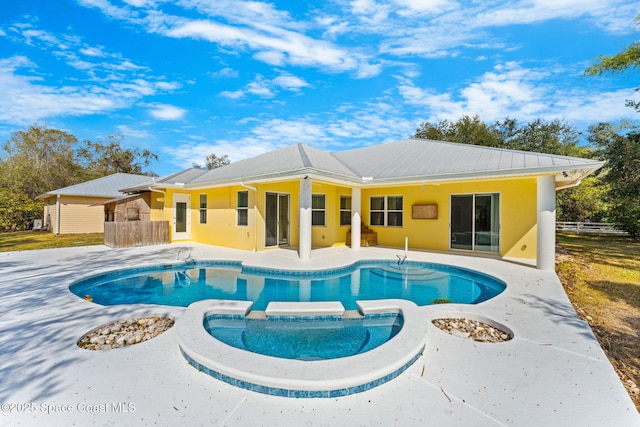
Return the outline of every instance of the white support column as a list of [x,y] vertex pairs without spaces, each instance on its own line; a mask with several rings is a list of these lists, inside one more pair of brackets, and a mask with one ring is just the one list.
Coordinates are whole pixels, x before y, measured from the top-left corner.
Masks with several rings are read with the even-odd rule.
[[310,259],[312,246],[312,183],[310,179],[306,178],[300,180],[299,209],[299,259]]
[[537,268],[543,270],[555,270],[555,246],[556,242],[555,235],[556,203],[555,176],[541,176],[537,178]]
[[352,211],[351,216],[351,250],[359,250],[361,243],[361,226],[360,228],[361,220],[361,188],[352,188],[351,199],[351,207]]

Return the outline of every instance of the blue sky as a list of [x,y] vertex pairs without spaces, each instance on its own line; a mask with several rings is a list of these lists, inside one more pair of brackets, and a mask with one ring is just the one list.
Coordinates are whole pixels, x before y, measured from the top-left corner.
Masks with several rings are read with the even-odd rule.
[[7,140],[12,132],[40,124],[70,132],[82,140],[106,140],[108,135],[121,134],[123,147],[149,149],[160,157],[149,169],[161,175],[202,163],[207,153],[226,154],[234,161],[299,142],[331,152],[410,137],[422,121],[455,120],[465,114],[476,115],[488,122],[511,117],[521,121],[562,119],[582,130],[596,122],[638,118],[636,113],[624,105],[625,99],[640,99],[634,89],[640,86],[638,72],[600,78],[583,77],[583,71],[599,55],[616,53],[639,38],[634,18],[640,13],[640,2],[612,0],[522,0],[500,1],[410,0],[333,0],[318,2],[283,1],[175,0],[4,0],[0,20],[0,141]]

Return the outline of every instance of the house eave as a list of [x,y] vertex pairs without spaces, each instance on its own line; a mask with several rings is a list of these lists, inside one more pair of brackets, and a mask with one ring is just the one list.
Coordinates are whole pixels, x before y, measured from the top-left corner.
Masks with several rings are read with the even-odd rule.
[[342,186],[361,188],[402,185],[485,180],[492,179],[531,177],[545,175],[554,175],[556,179],[556,186],[560,188],[581,180],[586,176],[603,166],[605,162],[590,162],[579,164],[556,165],[543,167],[464,172],[387,178],[365,177],[357,177],[347,176],[313,168],[303,168],[262,175],[250,175],[206,182],[177,184],[156,184],[146,188],[178,190],[199,190],[247,184],[258,184],[296,180],[302,179],[306,177],[319,181],[327,182]]

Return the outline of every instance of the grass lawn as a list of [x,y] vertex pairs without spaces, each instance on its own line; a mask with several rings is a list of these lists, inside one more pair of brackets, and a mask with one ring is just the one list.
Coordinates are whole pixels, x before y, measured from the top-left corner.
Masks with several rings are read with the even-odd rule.
[[104,244],[104,233],[86,234],[77,234],[61,235],[57,236],[51,232],[33,231],[22,231],[16,232],[0,233],[0,252],[17,251],[54,248]]
[[613,364],[640,412],[640,330],[640,242],[627,237],[609,236],[559,234],[557,238],[558,247],[556,271],[579,316],[589,323],[600,344]]

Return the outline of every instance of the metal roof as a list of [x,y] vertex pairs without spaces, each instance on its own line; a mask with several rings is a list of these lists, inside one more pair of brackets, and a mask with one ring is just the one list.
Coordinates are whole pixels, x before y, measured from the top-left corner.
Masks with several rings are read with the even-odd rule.
[[121,191],[127,193],[131,193],[148,190],[151,187],[179,186],[190,182],[208,171],[206,169],[196,168],[190,168],[185,170],[184,170],[160,177],[147,177],[147,180],[133,185],[120,188]]
[[554,155],[465,144],[421,139],[409,139],[400,141],[335,153],[334,155],[355,170],[360,177],[372,177],[374,181],[413,179],[446,179],[453,176],[481,177],[552,172],[598,165],[603,163],[592,160]]
[[331,153],[301,144],[289,146],[208,171],[190,169],[179,173],[180,179],[157,179],[151,184],[155,186],[184,184],[185,188],[203,187],[236,183],[247,183],[277,179],[288,179],[306,175],[319,179],[328,179],[348,185],[405,184],[421,182],[555,174],[558,187],[572,184],[601,167],[605,162],[579,158],[422,139],[407,139],[367,147]]
[[245,180],[266,179],[288,174],[301,173],[312,170],[316,172],[340,176],[353,179],[358,178],[356,174],[332,154],[303,144],[298,144],[261,154],[252,158],[246,159],[218,168],[211,170],[189,182],[190,185],[207,184],[219,182]]
[[142,182],[150,180],[149,176],[121,173],[117,173],[108,176],[66,187],[48,192],[42,195],[38,196],[39,199],[59,195],[74,196],[97,197],[102,197],[115,198],[123,195],[120,189],[127,187],[136,185]]

